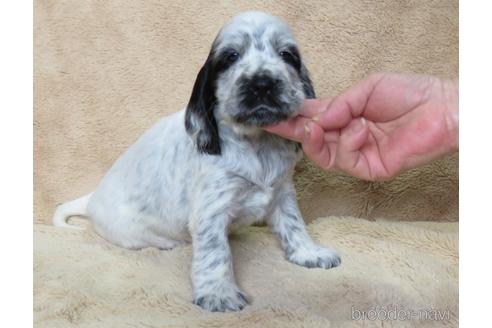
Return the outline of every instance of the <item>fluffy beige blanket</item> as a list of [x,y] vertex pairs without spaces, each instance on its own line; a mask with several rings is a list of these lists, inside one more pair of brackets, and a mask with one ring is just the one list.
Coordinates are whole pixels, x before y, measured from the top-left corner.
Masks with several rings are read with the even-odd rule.
[[[342,266],[329,270],[304,268],[286,261],[276,239],[265,227],[253,227],[245,229],[231,236],[231,245],[238,284],[251,298],[252,304],[239,313],[209,313],[191,304],[190,268],[191,246],[179,247],[171,251],[152,249],[133,251],[116,247],[103,240],[90,230],[81,232],[42,225],[35,226],[35,250],[34,317],[37,327],[318,327],[414,326],[456,326],[458,311],[458,223],[367,221],[349,217],[319,218],[310,224],[309,230],[314,239],[339,250],[342,256]],[[396,310],[402,320],[388,320]],[[366,319],[362,320],[362,311],[366,311]],[[381,320],[373,320],[375,315]]]
[[[453,155],[387,182],[365,182],[337,173],[324,173],[304,161],[297,167],[296,182],[301,209],[316,239],[340,250],[343,256],[342,267],[330,271],[304,269],[286,262],[272,236],[263,228],[252,228],[234,236],[232,241],[239,284],[252,296],[253,305],[239,314],[207,314],[192,306],[189,279],[190,247],[185,247],[169,252],[150,250],[133,252],[115,248],[97,239],[93,233],[62,230],[48,226],[56,204],[78,197],[91,191],[117,157],[151,125],[163,116],[183,108],[187,103],[194,80],[220,27],[239,11],[258,9],[280,16],[293,28],[319,97],[335,95],[373,71],[387,71],[426,73],[455,78],[458,73],[458,0],[306,1],[153,1],[133,0],[75,1],[35,0],[34,5],[34,119],[35,325],[46,327],[81,325],[99,327],[147,327],[236,325],[241,326],[289,326],[370,325],[370,321],[350,321],[350,311],[393,303],[405,309],[449,309],[450,319],[436,324],[457,324],[457,237],[458,204],[458,155]],[[389,321],[383,325],[413,325],[417,320]],[[388,221],[428,221],[424,223],[392,222]]]

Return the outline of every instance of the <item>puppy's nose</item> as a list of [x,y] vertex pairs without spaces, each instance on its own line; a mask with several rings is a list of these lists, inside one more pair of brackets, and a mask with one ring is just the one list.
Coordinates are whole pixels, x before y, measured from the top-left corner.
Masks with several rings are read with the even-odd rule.
[[256,77],[252,80],[251,84],[251,88],[253,92],[256,96],[264,96],[270,94],[274,86],[274,83],[273,79],[265,75],[261,75],[261,76]]

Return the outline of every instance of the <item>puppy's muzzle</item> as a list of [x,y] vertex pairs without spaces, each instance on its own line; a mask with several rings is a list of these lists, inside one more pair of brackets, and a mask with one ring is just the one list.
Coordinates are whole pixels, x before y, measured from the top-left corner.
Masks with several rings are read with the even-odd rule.
[[245,79],[242,83],[243,88],[242,88],[245,105],[251,109],[257,106],[263,105],[268,106],[278,106],[278,99],[283,88],[282,83],[279,79],[276,79],[269,75],[262,73],[255,75],[249,79]]
[[270,96],[272,92],[275,88],[277,83],[274,79],[269,76],[265,75],[261,75],[252,79],[249,84],[249,89],[252,94],[253,95],[259,99],[263,99]]
[[288,105],[280,100],[285,88],[283,82],[267,73],[262,72],[254,75],[248,78],[244,78],[239,82],[240,88],[240,103],[241,111],[235,116],[235,120],[240,123],[247,125],[261,126],[274,123],[287,118],[289,114],[288,111]]

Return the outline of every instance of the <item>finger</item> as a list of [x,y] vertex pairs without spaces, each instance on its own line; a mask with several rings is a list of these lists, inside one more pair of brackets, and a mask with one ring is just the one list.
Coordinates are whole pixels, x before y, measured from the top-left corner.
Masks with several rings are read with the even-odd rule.
[[332,96],[331,98],[319,99],[306,99],[303,103],[299,111],[299,115],[300,115],[307,118],[311,118],[315,117],[324,111],[326,111],[329,106],[331,102],[334,98]]
[[271,133],[276,134],[283,137],[294,141],[301,142],[304,138],[304,128],[305,124],[308,120],[308,119],[298,116],[282,122],[277,124],[263,127],[263,129]]
[[325,143],[337,143],[339,140],[340,135],[340,131],[338,130],[332,130],[330,131],[324,131],[324,137]]
[[365,179],[370,179],[371,174],[367,160],[361,153],[361,149],[368,140],[369,130],[366,122],[363,118],[354,120],[345,128],[341,132],[336,154],[335,166],[339,169],[351,175]]
[[[334,165],[334,157],[336,149],[336,143],[331,143],[326,142],[326,137],[324,132],[322,128],[318,125],[311,121],[312,122],[307,121],[305,127],[305,134],[304,139],[302,143],[303,150],[307,157],[311,159],[315,164],[322,168],[326,170],[331,169]],[[333,136],[329,136],[328,139],[334,139]]]
[[340,129],[345,127],[350,123],[352,119],[362,116],[364,116],[364,112],[368,103],[374,88],[381,79],[381,75],[373,75],[368,78],[358,83],[335,98],[330,102],[324,111],[314,118],[320,126],[326,130],[335,129]]

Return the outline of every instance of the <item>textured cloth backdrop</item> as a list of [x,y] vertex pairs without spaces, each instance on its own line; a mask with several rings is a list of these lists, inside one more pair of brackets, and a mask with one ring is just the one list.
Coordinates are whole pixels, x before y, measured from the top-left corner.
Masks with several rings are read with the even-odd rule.
[[[159,118],[183,108],[187,103],[196,76],[220,27],[238,12],[251,9],[260,9],[281,17],[293,28],[319,97],[335,95],[372,72],[386,71],[426,73],[455,78],[458,72],[458,2],[445,0],[383,1],[188,1],[60,1],[36,0],[34,20],[34,221],[49,223],[56,204],[78,197],[94,189],[101,178],[118,156]],[[365,182],[337,173],[324,173],[305,161],[299,166],[296,181],[302,211],[308,221],[325,215],[348,215],[372,219],[378,217],[394,220],[458,220],[458,204],[457,155],[455,155],[384,183]]]

